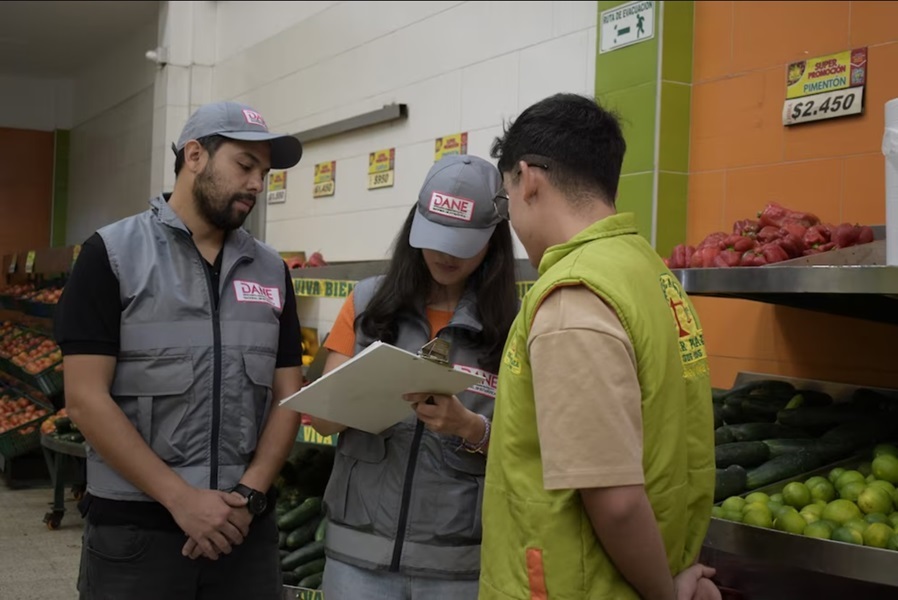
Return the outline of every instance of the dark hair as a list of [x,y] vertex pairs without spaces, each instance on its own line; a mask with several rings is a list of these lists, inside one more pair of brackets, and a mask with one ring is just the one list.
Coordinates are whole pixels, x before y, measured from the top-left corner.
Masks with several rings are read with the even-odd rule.
[[609,205],[614,206],[626,145],[617,116],[599,106],[594,99],[574,94],[556,94],[530,106],[511,124],[506,126],[502,137],[495,140],[491,149],[491,156],[498,159],[498,167],[501,173],[511,173],[521,159],[544,167],[551,183],[575,200],[581,196],[599,194]]
[[[226,139],[226,138],[220,135],[212,135],[208,136],[202,137],[196,140],[209,154],[211,158]],[[175,153],[175,162],[174,169],[176,178],[185,164],[185,159],[184,148],[183,148]]]
[[[357,322],[365,336],[393,344],[398,337],[398,315],[404,311],[418,312],[422,309],[434,284],[421,250],[410,245],[409,236],[416,209],[414,205],[394,243],[392,256],[385,277],[362,314],[357,316]],[[486,349],[480,357],[480,367],[497,373],[508,331],[517,312],[517,306],[512,239],[508,222],[503,220],[497,226],[490,240],[487,253],[479,268],[468,278],[468,286],[474,286],[482,329],[477,342]]]

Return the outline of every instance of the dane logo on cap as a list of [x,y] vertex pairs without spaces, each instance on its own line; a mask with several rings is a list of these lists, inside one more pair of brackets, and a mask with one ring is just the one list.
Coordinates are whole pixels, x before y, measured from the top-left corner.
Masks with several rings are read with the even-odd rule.
[[429,212],[451,218],[470,222],[473,218],[474,204],[472,200],[450,196],[433,191],[429,207]]
[[262,127],[267,130],[267,125],[265,121],[261,115],[255,111],[248,109],[243,109],[243,114],[246,122],[252,125],[257,125]]

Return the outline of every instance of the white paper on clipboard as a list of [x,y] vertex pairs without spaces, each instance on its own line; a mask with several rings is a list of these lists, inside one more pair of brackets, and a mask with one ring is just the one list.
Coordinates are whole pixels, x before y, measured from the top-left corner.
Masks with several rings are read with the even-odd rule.
[[391,345],[376,341],[347,362],[280,402],[279,406],[367,432],[377,434],[410,416],[413,412],[410,404],[402,398],[403,393],[426,392],[449,395],[456,394],[481,381],[481,377],[453,369],[450,365],[436,363]]

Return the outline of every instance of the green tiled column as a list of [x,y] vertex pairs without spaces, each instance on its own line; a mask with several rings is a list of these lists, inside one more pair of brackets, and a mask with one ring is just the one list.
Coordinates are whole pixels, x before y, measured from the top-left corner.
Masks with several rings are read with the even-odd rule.
[[628,148],[624,161],[617,202],[618,210],[635,212],[640,233],[652,242],[661,255],[667,255],[671,248],[686,237],[686,205],[688,182],[688,148],[692,61],[693,1],[667,1],[655,3],[655,36],[650,40],[602,54],[599,50],[601,43],[601,13],[626,2],[600,1],[598,5],[599,20],[596,53],[596,99],[620,117]]
[[69,152],[70,130],[56,130],[55,135],[53,188],[51,220],[51,246],[58,247],[66,245],[67,203],[68,197]]

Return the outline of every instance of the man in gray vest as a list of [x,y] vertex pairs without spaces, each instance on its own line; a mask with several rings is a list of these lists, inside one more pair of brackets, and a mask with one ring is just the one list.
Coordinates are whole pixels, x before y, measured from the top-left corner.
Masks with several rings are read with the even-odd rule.
[[281,581],[271,486],[294,442],[300,415],[277,407],[277,402],[301,387],[301,346],[299,325],[289,272],[279,254],[240,228],[261,193],[269,168],[286,169],[298,163],[303,149],[295,137],[270,133],[264,119],[252,108],[231,102],[203,105],[189,119],[176,146],[176,181],[173,193],[153,198],[150,210],[102,228],[85,242],[56,312],[56,336],[64,355],[66,405],[88,442],[87,494],[80,508],[86,519],[79,585],[82,600],[117,599],[281,599]]

